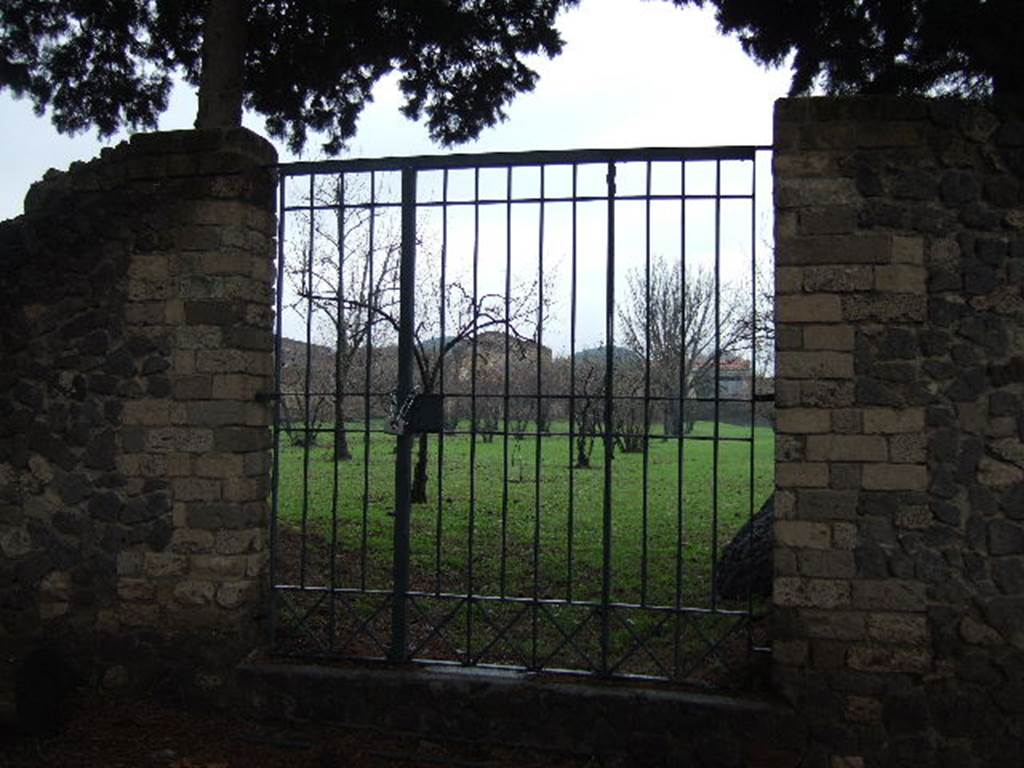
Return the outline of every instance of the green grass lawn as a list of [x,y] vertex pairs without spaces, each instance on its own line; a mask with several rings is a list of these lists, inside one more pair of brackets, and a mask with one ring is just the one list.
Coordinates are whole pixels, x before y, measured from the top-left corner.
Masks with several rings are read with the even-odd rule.
[[[570,444],[567,436],[508,438],[508,469],[502,435],[488,443],[475,438],[475,482],[471,484],[471,437],[446,434],[441,474],[438,469],[439,436],[429,437],[428,503],[413,506],[411,526],[412,587],[425,591],[502,595],[593,600],[601,598],[604,503],[604,455],[600,439],[595,443],[590,468],[570,470]],[[713,442],[697,438],[712,436],[712,423],[699,422],[684,441],[651,437],[647,461],[645,514],[644,454],[616,452],[613,460],[611,597],[614,602],[674,604],[677,580],[677,554],[681,554],[681,592],[687,605],[709,605],[713,539],[720,550],[750,515],[750,442],[719,441],[717,524],[712,501]],[[336,464],[330,460],[329,436],[323,435],[305,463],[302,448],[284,446],[281,456],[279,522],[301,528],[304,509],[307,531],[330,540],[335,519],[339,552],[337,584],[387,589],[390,583],[394,487],[394,436],[378,432],[369,434],[369,463],[363,465],[368,442],[358,425],[349,432],[352,460]],[[773,432],[759,426],[753,439],[753,510],[757,510],[773,488]],[[721,437],[749,438],[750,429],[722,424]],[[683,505],[678,504],[679,450],[684,454]],[[313,567],[311,558],[306,581],[323,581],[329,572]],[[678,548],[680,518],[683,524],[682,547]],[[565,424],[555,424],[552,431],[565,430]],[[364,483],[370,481],[364,507]],[[540,450],[539,483],[536,469]]]

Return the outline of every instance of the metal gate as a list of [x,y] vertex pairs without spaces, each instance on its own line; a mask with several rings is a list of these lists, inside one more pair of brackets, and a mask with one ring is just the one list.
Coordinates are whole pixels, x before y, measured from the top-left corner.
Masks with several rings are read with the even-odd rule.
[[757,263],[771,258],[765,148],[729,147],[485,154],[290,164],[280,167],[270,633],[275,651],[309,657],[373,658],[673,680],[715,686],[736,684],[762,635],[765,600],[722,579],[722,551],[746,523],[732,548],[755,550],[753,517],[773,486],[770,313],[771,287]]

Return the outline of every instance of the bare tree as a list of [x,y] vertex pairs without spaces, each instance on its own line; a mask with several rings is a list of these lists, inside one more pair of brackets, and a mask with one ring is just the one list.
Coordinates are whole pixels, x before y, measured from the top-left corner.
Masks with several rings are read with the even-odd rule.
[[651,393],[668,399],[663,410],[664,431],[669,436],[691,431],[693,424],[692,415],[684,421],[679,405],[681,399],[715,396],[713,376],[716,363],[736,356],[749,342],[749,326],[743,322],[744,302],[740,291],[720,284],[716,295],[715,275],[707,269],[687,267],[686,271],[660,258],[651,261],[648,281],[646,269],[633,269],[627,276],[627,298],[620,308],[619,317],[623,344],[642,359],[650,358]]
[[[463,275],[445,276],[443,289],[440,277],[441,256],[421,244],[417,265],[416,314],[413,343],[413,355],[419,378],[418,391],[425,395],[436,393],[442,367],[455,350],[472,349],[472,340],[495,331],[509,338],[509,344],[529,341],[541,310],[539,285],[536,281],[513,284],[508,296],[494,292],[480,293],[472,288],[472,281]],[[425,503],[427,499],[428,465],[428,435],[421,432],[417,444],[417,457],[414,470],[411,500],[415,503]],[[369,308],[398,334],[399,316],[397,310],[399,285],[397,271],[393,281],[384,287],[377,305]],[[443,329],[441,321],[442,309],[444,317]]]
[[334,427],[333,456],[335,461],[349,460],[351,456],[347,435],[345,406],[352,373],[360,363],[370,365],[365,352],[369,344],[383,344],[387,331],[382,321],[382,312],[397,307],[398,297],[393,288],[398,282],[399,244],[397,236],[376,222],[366,208],[346,205],[345,177],[339,177],[313,190],[313,206],[324,206],[334,214],[318,218],[314,212],[304,231],[312,224],[312,247],[308,239],[301,244],[301,256],[289,268],[288,275],[296,297],[291,307],[313,325],[317,340],[334,349],[333,372],[327,375],[322,362],[311,378],[322,387],[325,382],[333,392]]

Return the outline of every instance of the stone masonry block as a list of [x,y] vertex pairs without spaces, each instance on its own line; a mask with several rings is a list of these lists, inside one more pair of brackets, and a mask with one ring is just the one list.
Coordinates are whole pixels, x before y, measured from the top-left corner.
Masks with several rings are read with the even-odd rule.
[[832,538],[834,547],[838,549],[853,550],[857,547],[859,535],[857,524],[851,523],[841,522],[833,524]]
[[156,553],[150,552],[145,554],[145,561],[144,572],[147,577],[158,578],[177,576],[181,576],[187,573],[188,567],[188,560],[186,556],[169,553]]
[[778,354],[776,373],[780,376],[791,379],[852,379],[854,374],[853,354],[831,351],[785,351]]
[[774,529],[775,543],[782,546],[813,549],[828,549],[831,545],[831,527],[826,523],[810,522],[795,520],[776,520]]
[[803,289],[808,292],[841,293],[870,290],[874,283],[874,268],[870,266],[835,265],[824,267],[803,267]]
[[817,521],[830,521],[851,520],[856,518],[859,494],[855,491],[847,490],[835,490],[801,489],[796,492],[796,499],[797,515],[799,519]]
[[230,399],[244,401],[252,401],[259,392],[269,389],[270,383],[265,377],[246,374],[220,374],[213,377],[212,395],[213,399]]
[[804,269],[797,267],[777,267],[775,273],[775,291],[777,295],[793,294],[800,293],[803,289],[803,285]]
[[926,616],[922,614],[894,613],[868,613],[867,618],[867,631],[868,637],[879,642],[896,643],[906,645],[927,645],[931,639]]
[[247,561],[245,556],[207,555],[195,555],[190,558],[190,573],[196,576],[222,580],[244,578],[246,571]]
[[810,177],[790,180],[776,179],[776,207],[783,210],[825,205],[853,205],[861,199],[853,179],[841,178],[816,178]]
[[156,427],[148,430],[145,439],[146,449],[154,453],[169,453],[173,452],[202,453],[208,452],[213,447],[214,439],[213,431],[209,429],[185,427]]
[[843,296],[843,316],[845,320],[857,322],[866,321],[882,323],[905,322],[921,322],[927,318],[927,296],[922,294],[860,294]]
[[221,499],[222,481],[218,479],[191,477],[184,477],[176,478],[171,482],[175,500],[187,502],[196,501],[212,502]]
[[776,468],[776,488],[827,488],[829,483],[828,464],[822,463],[794,462],[796,463],[777,463]]
[[880,233],[863,233],[865,234],[806,236],[780,240],[776,245],[776,263],[783,265],[806,265],[887,264],[892,261],[892,235]]
[[910,434],[894,435],[889,438],[889,445],[890,461],[897,463],[923,464],[927,457],[927,438],[926,434]]
[[196,503],[188,504],[186,518],[189,527],[207,530],[235,530],[252,528],[263,523],[261,509],[250,508],[247,504],[220,502],[222,503]]
[[250,580],[244,581],[231,581],[220,584],[217,589],[216,596],[216,602],[221,608],[232,610],[253,602],[257,595],[256,583]]
[[775,317],[777,323],[819,323],[838,322],[842,320],[842,307],[839,297],[829,294],[804,294],[777,297],[775,304]]
[[895,579],[883,580],[859,580],[853,582],[853,603],[855,607],[876,611],[924,611],[926,604],[926,586],[920,582]]
[[244,467],[245,459],[244,455],[235,453],[208,453],[196,457],[195,466],[196,476],[210,478],[224,478],[244,476]]
[[214,549],[215,535],[212,531],[183,528],[178,528],[173,532],[170,547],[171,551],[176,554],[198,554],[209,553]]
[[924,239],[921,237],[905,236],[893,236],[893,263],[904,264],[915,264],[919,265],[924,263]]
[[847,658],[847,663],[850,668],[857,671],[888,674],[902,672],[919,674],[928,672],[932,665],[932,656],[930,651],[923,649],[902,648],[898,646],[880,646],[867,645],[850,648]]
[[246,407],[248,403],[229,400],[210,400],[208,401],[197,401],[188,403],[187,408],[189,422],[197,425],[208,426],[239,425],[244,424],[246,417]]
[[888,456],[888,446],[885,437],[870,435],[810,435],[807,440],[805,456],[810,461],[871,462],[885,462]]
[[848,351],[854,349],[855,334],[853,326],[841,325],[815,325],[803,327],[803,345],[806,350],[825,350]]
[[875,289],[880,292],[905,294],[910,293],[925,293],[926,289],[927,273],[923,266],[904,264],[895,264],[875,267]]
[[817,639],[840,640],[859,640],[864,638],[866,634],[865,625],[865,613],[857,611],[843,610],[802,610],[800,614],[800,632],[808,638]]
[[863,487],[868,490],[900,491],[898,490],[921,491],[927,489],[928,479],[927,467],[922,465],[908,464],[865,464],[862,475]]
[[264,547],[264,531],[259,528],[244,530],[225,530],[216,532],[214,549],[218,555],[233,555],[253,553],[263,551]]
[[836,205],[816,208],[807,208],[799,211],[799,230],[801,234],[811,235],[846,234],[854,232],[858,227],[859,207],[851,205]]
[[776,428],[779,433],[790,434],[801,434],[822,433],[830,431],[830,411],[822,409],[792,408],[779,408],[776,415],[777,421]]
[[209,605],[213,599],[216,588],[212,582],[204,580],[188,579],[177,584],[174,589],[174,599],[180,604],[186,606],[202,606]]
[[249,452],[267,449],[271,446],[271,434],[268,429],[256,427],[222,427],[217,429],[214,435],[213,446],[217,452]]
[[796,577],[779,577],[774,580],[773,600],[775,604],[782,607],[804,607],[830,609],[850,605],[850,582],[842,580],[815,579]]
[[849,579],[856,575],[856,566],[853,553],[849,551],[806,549],[798,552],[799,571],[801,575],[810,577]]
[[885,408],[867,408],[863,409],[864,425],[864,432],[868,434],[878,433],[883,434],[920,433],[924,431],[925,423],[925,409],[921,406],[901,409]]

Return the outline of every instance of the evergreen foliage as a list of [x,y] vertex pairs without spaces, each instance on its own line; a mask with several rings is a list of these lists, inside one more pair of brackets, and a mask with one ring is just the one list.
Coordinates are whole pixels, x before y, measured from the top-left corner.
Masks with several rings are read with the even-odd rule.
[[[268,0],[248,3],[243,92],[244,105],[266,117],[268,132],[298,150],[305,144],[308,130],[323,132],[328,138],[324,150],[335,155],[355,132],[357,118],[369,100],[374,83],[393,71],[399,72],[405,115],[415,119],[425,116],[431,138],[446,145],[466,141],[504,117],[504,108],[518,93],[533,89],[538,75],[523,61],[526,54],[558,55],[563,44],[553,24],[560,9],[577,4],[575,0]],[[167,104],[175,72],[193,85],[199,85],[206,0],[5,0],[0,5],[0,88],[30,99],[39,115],[48,110],[57,129],[70,134],[95,125],[102,137],[124,127],[152,129]]]
[[793,53],[792,95],[806,94],[816,85],[831,94],[863,93],[908,94],[952,93],[967,96],[1019,97],[1024,91],[1024,58],[1020,54],[1020,35],[1024,25],[1024,3],[1020,0],[671,0],[676,6],[713,4],[722,32],[736,34],[746,52],[761,63],[779,66]]

